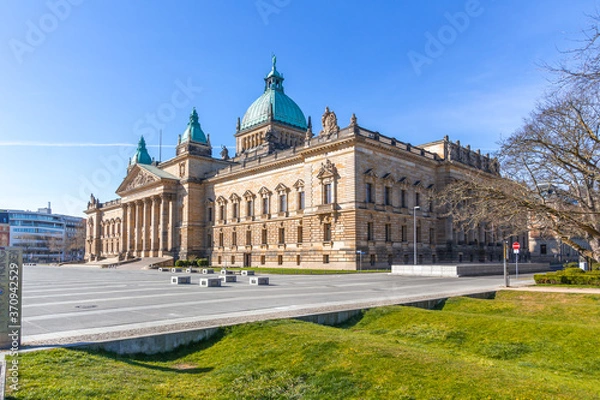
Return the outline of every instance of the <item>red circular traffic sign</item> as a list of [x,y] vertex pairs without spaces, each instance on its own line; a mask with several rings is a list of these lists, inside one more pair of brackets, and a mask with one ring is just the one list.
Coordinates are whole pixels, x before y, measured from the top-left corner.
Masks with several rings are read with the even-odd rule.
[[512,245],[513,250],[519,250],[520,248],[520,244],[518,242],[514,242]]

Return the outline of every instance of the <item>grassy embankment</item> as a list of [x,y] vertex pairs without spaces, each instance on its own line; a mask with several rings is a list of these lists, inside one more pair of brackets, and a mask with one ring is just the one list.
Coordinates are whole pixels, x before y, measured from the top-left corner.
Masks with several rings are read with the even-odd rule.
[[600,399],[600,353],[597,346],[600,333],[600,296],[517,292],[500,292],[494,300],[459,298],[448,300],[441,310],[431,311],[406,307],[387,307],[369,310],[362,318],[344,327],[327,327],[291,320],[247,324],[227,329],[211,340],[170,353],[156,356],[119,357],[113,354],[65,349],[22,354],[19,361],[21,390],[8,393],[10,399],[358,399]]

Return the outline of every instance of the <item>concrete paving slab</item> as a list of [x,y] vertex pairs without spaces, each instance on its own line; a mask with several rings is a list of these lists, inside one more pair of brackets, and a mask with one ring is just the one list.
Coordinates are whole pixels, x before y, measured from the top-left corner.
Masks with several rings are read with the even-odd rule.
[[[63,344],[125,337],[201,327],[210,327],[273,318],[296,317],[312,313],[363,308],[478,292],[493,291],[502,287],[503,277],[442,278],[393,276],[388,274],[316,275],[270,275],[270,286],[251,286],[246,284],[249,277],[238,277],[242,283],[232,284],[210,290],[200,287],[198,283],[202,275],[193,275],[191,285],[170,285],[170,275],[154,270],[134,270],[44,267],[25,267],[23,283],[23,344],[28,345],[42,345]],[[531,278],[521,277],[519,284],[532,284]]]

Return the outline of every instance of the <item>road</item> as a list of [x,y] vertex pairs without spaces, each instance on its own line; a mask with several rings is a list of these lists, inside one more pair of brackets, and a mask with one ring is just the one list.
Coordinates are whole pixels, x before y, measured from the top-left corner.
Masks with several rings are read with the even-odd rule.
[[[219,288],[203,288],[198,285],[201,274],[192,274],[192,285],[172,285],[169,280],[172,274],[153,270],[134,271],[113,269],[37,267],[24,267],[23,294],[23,344],[32,346],[77,343],[212,326],[227,325],[249,321],[306,315],[325,312],[404,303],[413,301],[495,290],[504,284],[502,276],[450,278],[409,277],[386,274],[320,275],[270,275],[270,286],[249,286],[247,277],[238,276],[238,282],[225,284]],[[522,276],[520,283],[530,282],[530,276]]]

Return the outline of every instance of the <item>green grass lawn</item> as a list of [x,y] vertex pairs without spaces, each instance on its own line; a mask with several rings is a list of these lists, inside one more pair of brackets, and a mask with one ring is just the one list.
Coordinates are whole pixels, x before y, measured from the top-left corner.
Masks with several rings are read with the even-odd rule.
[[501,292],[492,300],[461,298],[450,299],[437,311],[398,306],[373,309],[343,327],[328,327],[292,320],[247,324],[225,329],[211,340],[157,356],[120,357],[110,353],[63,349],[22,354],[19,360],[21,390],[8,392],[8,399],[517,399],[600,399],[600,295],[515,292]]

